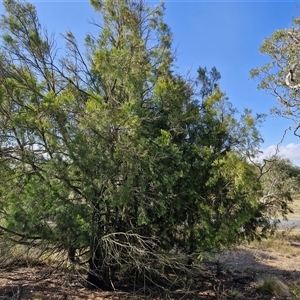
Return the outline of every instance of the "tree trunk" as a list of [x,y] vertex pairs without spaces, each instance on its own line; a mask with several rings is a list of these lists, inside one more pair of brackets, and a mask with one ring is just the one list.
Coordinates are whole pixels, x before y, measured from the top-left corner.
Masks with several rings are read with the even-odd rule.
[[69,246],[68,251],[68,259],[71,261],[69,262],[76,263],[76,248],[75,248],[71,246]]
[[105,231],[105,228],[102,221],[101,222],[101,217],[99,213],[99,205],[96,201],[93,208],[95,208],[93,216],[94,224],[94,228],[90,243],[90,251],[89,268],[87,280],[89,288],[98,288],[104,290],[112,290],[113,288],[112,282],[110,274],[110,267],[107,262],[106,252],[103,248],[101,237],[102,237]]
[[103,257],[100,250],[98,249],[92,253],[92,256],[89,261],[89,270],[87,279],[88,285],[91,288],[98,288],[104,290],[111,290],[113,289],[112,280],[110,272],[110,267],[106,265],[105,265]]

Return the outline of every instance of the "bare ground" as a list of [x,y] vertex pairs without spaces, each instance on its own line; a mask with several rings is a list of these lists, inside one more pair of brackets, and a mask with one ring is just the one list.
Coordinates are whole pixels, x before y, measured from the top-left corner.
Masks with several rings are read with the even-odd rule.
[[[201,266],[201,272],[187,291],[179,290],[164,296],[168,299],[215,299],[219,300],[232,299],[251,299],[255,300],[266,299],[300,299],[300,243],[293,238],[286,237],[268,245],[255,244],[250,246],[244,246],[229,250],[205,260]],[[22,264],[0,270],[0,300],[9,299],[30,299],[35,300],[44,299],[63,300],[72,299],[76,300],[83,299],[89,300],[94,299],[163,299],[153,294],[144,294],[142,289],[133,294],[128,291],[132,288],[128,286],[124,280],[116,285],[116,290],[112,292],[85,289],[83,278],[43,264],[29,266]],[[267,276],[273,276],[288,287],[289,292],[284,294],[270,295],[266,292],[261,293],[257,288]]]

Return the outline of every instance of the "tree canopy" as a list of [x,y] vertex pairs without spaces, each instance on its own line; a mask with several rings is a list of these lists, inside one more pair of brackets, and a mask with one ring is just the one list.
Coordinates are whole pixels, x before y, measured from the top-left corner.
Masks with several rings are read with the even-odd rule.
[[260,48],[260,52],[268,56],[271,60],[263,66],[256,68],[251,71],[251,76],[258,79],[260,81],[259,88],[268,91],[278,99],[278,105],[272,109],[272,113],[290,119],[294,122],[294,131],[295,135],[299,136],[300,121],[299,116],[299,90],[300,86],[299,57],[299,53],[300,49],[299,45],[300,41],[300,18],[294,18],[291,28],[277,30],[269,37],[264,40]]
[[[219,86],[220,73],[215,69],[199,68],[197,78],[188,80],[174,71],[174,55],[172,51],[172,35],[169,27],[163,20],[164,6],[149,7],[143,1],[125,0],[92,0],[91,3],[100,18],[93,23],[99,31],[97,36],[87,35],[85,43],[87,53],[82,53],[73,33],[68,31],[62,36],[66,46],[63,51],[57,44],[57,37],[49,34],[39,22],[36,10],[32,4],[11,0],[4,0],[5,13],[1,18],[2,40],[0,47],[0,166],[3,179],[0,188],[0,231],[18,243],[46,244],[53,249],[68,251],[71,262],[86,259],[89,267],[88,281],[91,285],[111,289],[116,271],[129,272],[135,267],[139,273],[152,266],[158,255],[177,248],[190,254],[235,244],[244,239],[258,237],[262,232],[256,230],[259,225],[267,231],[273,228],[261,203],[263,192],[258,168],[249,162],[257,153],[261,137],[257,128],[262,116],[253,116],[248,109],[239,115]],[[83,251],[84,257],[78,257]]]

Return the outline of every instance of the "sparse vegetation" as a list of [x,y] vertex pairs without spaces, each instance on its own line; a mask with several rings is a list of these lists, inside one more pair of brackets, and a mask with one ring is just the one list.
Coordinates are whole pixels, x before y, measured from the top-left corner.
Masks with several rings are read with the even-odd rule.
[[279,297],[286,297],[290,295],[289,289],[287,285],[282,282],[281,280],[274,276],[270,275],[264,277],[258,284],[256,288],[257,292],[264,295],[269,295]]
[[250,243],[250,247],[261,250],[267,250],[271,252],[274,251],[283,255],[284,256],[295,257],[299,255],[300,255],[300,237],[298,231],[295,231],[291,229],[288,229],[284,230],[280,230],[277,232],[272,236],[266,239],[259,241],[254,241]]
[[290,286],[290,290],[292,294],[297,298],[295,299],[300,299],[300,282],[299,280],[295,280]]
[[[6,256],[12,264],[6,265],[3,258],[0,280],[0,285],[4,286],[0,290],[0,297],[9,291],[16,293],[18,287],[13,283],[17,281],[22,287],[23,299],[61,299],[69,294],[69,299],[93,299],[93,297],[112,299],[173,299],[234,300],[270,300],[272,296],[278,299],[293,300],[300,299],[299,280],[299,272],[295,257],[290,255],[299,249],[292,243],[300,239],[300,232],[292,229],[278,232],[269,242],[265,241],[259,243],[255,242],[226,251],[222,254],[214,256],[210,254],[204,257],[202,262],[194,261],[189,277],[180,276],[180,269],[184,270],[186,257],[178,254],[169,257],[166,272],[170,278],[177,276],[176,283],[172,289],[163,293],[148,287],[144,289],[143,285],[137,286],[134,293],[127,293],[131,289],[129,280],[123,280],[121,276],[116,283],[114,292],[90,291],[84,288],[84,272],[80,271],[80,265],[71,271],[72,265],[68,264],[60,265],[61,259],[36,252],[31,261],[24,254],[24,248],[12,248]],[[4,278],[15,278],[10,283]],[[285,242],[284,248],[279,247]],[[155,276],[153,268],[151,275]],[[183,284],[187,290],[182,290]],[[43,289],[39,289],[42,283]],[[27,280],[32,277],[33,281]]]
[[242,292],[234,289],[235,290],[231,290],[229,293],[229,297],[227,298],[231,297],[233,299],[240,300],[245,299],[245,298]]

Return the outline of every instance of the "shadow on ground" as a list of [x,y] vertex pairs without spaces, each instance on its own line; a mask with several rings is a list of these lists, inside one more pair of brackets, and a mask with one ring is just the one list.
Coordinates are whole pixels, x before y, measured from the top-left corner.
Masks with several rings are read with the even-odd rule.
[[[206,259],[201,266],[201,270],[198,277],[194,278],[193,284],[188,291],[179,290],[170,295],[169,299],[198,299],[213,300],[211,299],[224,300],[229,299],[260,300],[267,299],[278,300],[282,299],[289,300],[299,299],[295,293],[288,296],[282,296],[264,295],[257,292],[257,284],[266,276],[272,275],[279,279],[288,286],[300,286],[300,263],[297,257],[289,257],[279,254],[274,251],[259,250],[254,248],[239,248],[234,250],[227,250],[222,253]],[[129,287],[126,285],[126,281],[122,280],[122,285],[116,286],[116,291],[112,292],[98,291],[92,291],[85,288],[83,284],[83,278],[63,272],[45,265],[39,265],[30,267],[18,266],[0,271],[0,300],[19,300],[23,299],[42,300],[54,300],[105,299],[163,299],[153,294],[143,297],[142,291],[133,295],[128,292]],[[299,244],[295,244],[290,246],[299,248]]]

